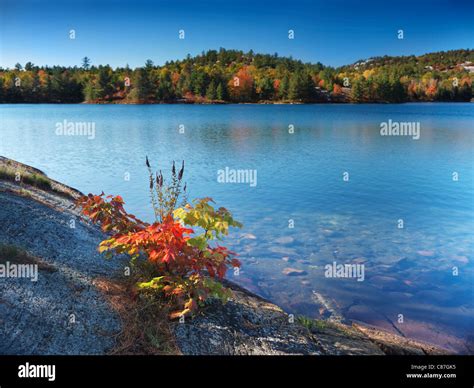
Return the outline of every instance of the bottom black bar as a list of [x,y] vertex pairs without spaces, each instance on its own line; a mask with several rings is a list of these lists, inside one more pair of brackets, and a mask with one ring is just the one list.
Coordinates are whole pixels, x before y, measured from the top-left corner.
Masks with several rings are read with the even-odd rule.
[[281,384],[285,380],[291,384],[302,384],[306,386],[325,387],[344,383],[350,386],[392,386],[396,387],[415,386],[437,387],[441,386],[474,387],[474,358],[470,356],[319,356],[312,357],[302,356],[281,357],[277,356],[234,357],[206,356],[208,357],[167,356],[0,356],[0,388],[6,388],[31,385],[56,386],[65,386],[81,384],[93,385],[98,384],[120,384],[120,386],[135,386],[153,383],[153,387],[174,384],[180,386],[187,384],[214,384],[220,382],[224,384],[262,384],[266,387],[272,382]]

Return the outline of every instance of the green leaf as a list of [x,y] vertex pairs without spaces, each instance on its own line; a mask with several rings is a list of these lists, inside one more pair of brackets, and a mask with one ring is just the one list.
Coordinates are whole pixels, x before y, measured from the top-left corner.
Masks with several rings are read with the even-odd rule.
[[159,276],[161,277],[156,277],[152,279],[148,282],[142,282],[137,284],[138,288],[143,289],[151,289],[149,288],[156,289],[160,289],[164,287],[164,284],[160,284],[162,279],[165,277],[163,276]]
[[207,240],[205,236],[203,235],[199,235],[188,240],[188,244],[192,246],[196,247],[201,250],[205,250],[207,246]]

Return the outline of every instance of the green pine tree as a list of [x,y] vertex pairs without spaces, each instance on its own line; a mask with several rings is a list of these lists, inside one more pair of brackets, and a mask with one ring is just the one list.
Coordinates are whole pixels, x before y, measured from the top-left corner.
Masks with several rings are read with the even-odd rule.
[[217,92],[214,80],[211,80],[206,91],[206,98],[211,101],[216,99],[217,97]]

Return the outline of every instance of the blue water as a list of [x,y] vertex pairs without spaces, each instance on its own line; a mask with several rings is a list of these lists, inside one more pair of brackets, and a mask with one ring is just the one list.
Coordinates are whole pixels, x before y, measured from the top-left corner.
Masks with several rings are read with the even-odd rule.
[[[346,318],[373,324],[412,337],[436,343],[459,352],[474,353],[474,257],[473,253],[474,195],[474,104],[430,104],[394,105],[149,105],[145,106],[99,105],[0,105],[0,154],[37,167],[52,177],[84,192],[122,194],[129,211],[148,220],[152,217],[148,196],[148,180],[144,160],[147,154],[155,168],[169,170],[172,160],[186,160],[185,178],[192,198],[210,196],[220,205],[227,207],[246,226],[229,237],[228,244],[239,253],[243,266],[240,276],[229,275],[231,279],[281,305],[290,313],[321,317],[328,317],[313,292],[323,296]],[[333,262],[365,264],[365,280],[324,277],[324,266]],[[421,138],[380,136],[380,123],[389,121],[420,122]],[[65,120],[95,122],[95,138],[55,135],[56,123]],[[257,170],[257,186],[217,182],[217,171],[224,168]],[[302,276],[287,276],[281,272],[287,267],[305,270]],[[404,229],[397,228],[398,219],[403,219]],[[349,172],[349,181],[343,181],[343,172]],[[294,134],[289,134],[288,125],[294,125]],[[179,125],[184,125],[184,133],[180,133]],[[458,275],[453,275],[453,267],[457,267]],[[453,172],[460,178],[453,181]],[[295,228],[288,228],[291,219]]]

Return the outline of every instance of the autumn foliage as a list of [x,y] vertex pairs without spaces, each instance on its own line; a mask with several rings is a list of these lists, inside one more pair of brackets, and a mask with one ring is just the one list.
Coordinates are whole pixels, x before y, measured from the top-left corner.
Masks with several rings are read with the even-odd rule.
[[236,101],[252,101],[254,92],[254,79],[252,75],[252,71],[254,71],[253,66],[244,66],[238,70],[238,71],[232,78],[228,83],[229,94]]
[[[392,56],[374,57],[336,68],[317,63],[306,63],[290,57],[282,57],[277,54],[261,54],[221,48],[217,50],[210,50],[194,57],[189,56],[182,60],[168,62],[161,66],[156,65],[150,60],[135,69],[96,64],[88,57],[83,58],[81,66],[68,67],[58,66],[38,66],[30,62],[23,64],[17,63],[13,69],[0,69],[0,103],[151,103],[168,102],[204,103],[229,102],[235,103],[282,102],[327,102],[329,94],[341,101],[366,102],[382,102],[397,103],[409,101],[470,101],[474,94],[472,65],[474,61],[474,50],[454,50],[427,54],[419,56]],[[338,90],[344,86],[344,93]]]
[[342,94],[342,87],[337,84],[334,84],[333,88],[333,92],[335,95],[339,95]]
[[[224,208],[215,209],[211,198],[196,199],[192,204],[186,203],[186,186],[181,188],[184,166],[177,173],[173,162],[171,179],[168,184],[161,173],[153,174],[147,158],[147,165],[150,175],[150,194],[156,220],[152,224],[142,221],[125,210],[122,197],[102,194],[98,195],[90,194],[79,199],[78,204],[82,210],[82,214],[101,227],[110,236],[99,244],[99,252],[103,252],[109,257],[114,254],[124,254],[130,257],[132,266],[139,275],[136,290],[143,292],[151,292],[165,298],[174,309],[170,316],[174,318],[191,314],[211,296],[226,300],[230,293],[217,280],[223,278],[229,268],[241,266],[235,254],[223,246],[211,242],[220,240],[228,233],[229,227],[241,227],[241,224],[234,220],[230,212]],[[181,196],[185,199],[179,207],[177,203]]]

